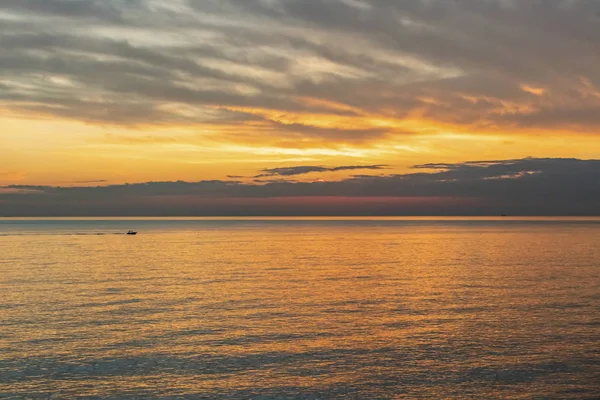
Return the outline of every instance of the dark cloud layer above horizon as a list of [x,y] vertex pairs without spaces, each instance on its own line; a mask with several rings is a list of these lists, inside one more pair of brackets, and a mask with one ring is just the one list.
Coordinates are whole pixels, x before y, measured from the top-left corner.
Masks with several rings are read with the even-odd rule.
[[0,214],[7,216],[74,215],[326,215],[495,215],[505,211],[513,215],[600,215],[600,160],[526,158],[515,160],[478,161],[456,164],[439,163],[415,166],[415,172],[401,175],[375,176],[362,175],[340,181],[328,182],[299,182],[287,181],[258,184],[243,183],[238,181],[156,182],[123,185],[88,187],[10,186],[0,188]]
[[600,0],[407,0],[172,0],[3,0],[0,4],[1,39],[0,44],[0,105],[15,111],[28,111],[85,121],[119,124],[155,124],[238,123],[261,120],[277,131],[290,131],[301,137],[315,137],[348,141],[375,138],[388,134],[389,128],[369,125],[358,129],[314,126],[302,120],[283,121],[266,113],[251,110],[270,110],[277,113],[305,113],[341,116],[365,114],[401,119],[418,114],[421,118],[473,129],[575,129],[595,133],[600,127]]

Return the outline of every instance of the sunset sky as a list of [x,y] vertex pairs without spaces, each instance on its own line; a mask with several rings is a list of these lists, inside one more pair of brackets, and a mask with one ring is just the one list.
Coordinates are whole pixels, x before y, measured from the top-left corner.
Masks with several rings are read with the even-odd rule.
[[[532,203],[516,212],[533,213],[550,193],[554,202],[545,214],[600,214],[591,197],[599,194],[600,114],[600,1],[585,0],[1,0],[0,13],[0,215],[62,214],[74,203],[82,214],[127,214],[142,196],[150,214],[195,214],[207,206],[211,214],[267,213],[269,209],[292,214],[298,204],[305,208],[298,213],[332,213],[346,202],[360,203],[363,211],[376,208],[392,213],[464,213],[484,203],[477,211],[484,214],[512,204],[509,198],[491,206],[492,192],[517,193]],[[118,191],[116,203],[89,201]],[[559,201],[554,194],[564,193],[567,182],[572,196]],[[253,204],[257,198],[268,198],[259,211]],[[414,189],[425,181],[436,189]],[[140,194],[138,183],[154,190]],[[182,212],[164,211],[177,205]]]

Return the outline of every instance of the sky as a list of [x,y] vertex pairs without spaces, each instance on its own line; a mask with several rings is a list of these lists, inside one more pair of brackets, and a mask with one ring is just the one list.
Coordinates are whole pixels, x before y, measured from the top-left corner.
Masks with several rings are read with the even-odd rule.
[[599,189],[600,115],[600,0],[1,0],[0,11],[0,215],[417,215],[495,215],[505,209],[514,214],[600,215],[600,205],[593,204]]

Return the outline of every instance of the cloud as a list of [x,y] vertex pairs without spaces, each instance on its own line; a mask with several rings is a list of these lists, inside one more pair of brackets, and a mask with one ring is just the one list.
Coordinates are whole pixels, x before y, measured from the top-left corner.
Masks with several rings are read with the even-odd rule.
[[84,181],[76,181],[70,182],[68,183],[81,184],[88,184],[105,183],[109,181],[105,180],[86,180]]
[[366,165],[364,166],[343,166],[333,167],[311,166],[279,167],[281,168],[262,169],[262,173],[254,177],[259,178],[277,176],[294,176],[317,172],[319,173],[324,172],[350,171],[357,170],[380,170],[385,169],[388,165]]
[[[320,138],[334,143],[375,139],[397,134],[419,133],[404,124],[416,118],[426,122],[447,124],[469,132],[570,129],[594,134],[600,126],[600,9],[600,2],[585,0],[514,1],[496,0],[354,0],[222,0],[161,2],[154,0],[4,0],[0,5],[0,23],[4,27],[0,44],[0,106],[17,112],[49,115],[95,123],[124,125],[221,124],[243,127],[248,124],[239,114],[260,115],[266,135]],[[334,124],[325,121],[332,116],[347,118]]]
[[510,160],[476,161],[456,164],[436,163],[415,166],[415,173],[383,176],[359,176],[333,182],[294,182],[283,180],[269,180],[252,183],[221,181],[181,182],[161,182],[91,187],[5,186],[0,194],[5,216],[18,215],[420,215],[499,215],[502,211],[514,215],[600,215],[600,205],[597,201],[600,196],[600,160],[526,158]]
[[39,190],[27,188],[15,187],[0,187],[0,196],[5,195],[20,195],[41,194],[39,195],[46,193],[42,190]]
[[23,171],[7,170],[0,170],[0,181],[14,182],[18,181],[22,181],[27,175],[27,173]]

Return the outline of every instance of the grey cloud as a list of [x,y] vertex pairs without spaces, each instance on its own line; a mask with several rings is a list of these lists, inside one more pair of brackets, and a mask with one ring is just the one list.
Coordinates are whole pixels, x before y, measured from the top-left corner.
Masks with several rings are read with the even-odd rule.
[[[135,47],[126,41],[41,35],[4,35],[0,48],[5,50],[0,55],[0,65],[3,69],[2,74],[11,80],[1,85],[5,88],[0,98],[22,109],[93,121],[124,123],[157,123],[178,121],[197,122],[207,122],[206,117],[187,117],[161,110],[160,106],[166,101],[198,108],[199,112],[208,107],[218,106],[275,108],[285,110],[349,114],[345,111],[304,104],[290,98],[282,98],[275,93],[264,93],[258,96],[239,93],[233,88],[237,84],[246,84],[261,87],[262,83],[204,66],[191,59],[205,52],[209,53],[215,49],[208,47],[191,49],[187,59],[183,50],[178,53],[178,49],[154,50]],[[236,122],[258,118],[247,114],[245,119],[233,118],[233,112],[225,110],[210,111],[219,115],[222,121]],[[191,87],[186,81],[194,76],[204,79],[212,89]],[[54,75],[69,79],[68,86],[52,83]],[[297,124],[296,129],[300,132],[310,128]],[[326,137],[330,131],[316,133]],[[101,98],[92,101],[87,97]]]
[[[298,97],[311,97],[401,119],[417,110],[426,118],[445,121],[470,128],[575,127],[594,132],[600,127],[600,88],[600,2],[593,0],[550,1],[458,0],[378,0],[349,2],[340,0],[229,0],[157,2],[148,0],[6,0],[0,3],[0,22],[4,28],[0,37],[1,101],[5,107],[57,115],[70,118],[119,124],[181,122],[186,123],[231,122],[231,113],[214,111],[214,106],[264,108],[281,111],[346,114],[350,111],[298,101]],[[369,139],[386,136],[387,130],[329,130],[300,125],[276,127],[302,135],[339,141]],[[196,109],[190,116],[162,108],[163,103],[177,103]],[[546,89],[544,96],[535,96],[521,89],[521,83]],[[41,79],[44,75],[68,80],[69,85]],[[305,63],[311,61],[314,69],[307,69]]]
[[123,21],[122,15],[127,8],[134,9],[142,7],[147,3],[143,0],[3,0],[1,6],[4,10],[32,15],[49,15],[73,18],[87,18],[114,21]]
[[[270,124],[276,128],[278,128],[283,131],[291,131],[299,136],[310,137],[326,137],[343,141],[353,142],[384,137],[389,131],[389,129],[381,128],[364,129],[348,128],[344,129],[328,127],[324,128],[298,123],[285,124],[275,121],[271,121]],[[341,115],[352,115],[352,112],[340,112]]]
[[[578,85],[579,76],[586,76],[598,85],[600,81],[597,66],[600,62],[597,52],[600,34],[597,15],[598,2],[574,1],[527,2],[479,1],[419,1],[405,2],[391,1],[363,2],[371,7],[357,8],[342,2],[312,0],[282,2],[276,13],[272,10],[266,11],[264,3],[256,1],[234,3],[268,16],[300,21],[316,29],[340,31],[356,39],[366,39],[395,55],[410,55],[434,65],[459,68],[464,74],[453,88],[440,86],[433,82],[433,98],[445,100],[443,106],[427,106],[427,116],[465,124],[491,125],[486,119],[501,125],[507,115],[509,125],[516,114],[505,114],[504,103],[510,101],[524,101],[527,106],[536,107],[540,100],[532,98],[524,100],[528,95],[519,90],[519,83],[546,84],[554,90],[553,95],[559,99],[571,95],[569,88]],[[422,105],[417,100],[422,93],[422,87],[418,85],[407,90],[395,87],[400,107],[414,108]],[[465,113],[462,96],[464,92],[484,99],[478,102],[478,112]],[[580,96],[570,97],[571,110],[586,105],[596,110],[600,107],[597,98],[586,100]],[[567,110],[559,116],[566,123],[578,121],[577,113]],[[523,126],[553,127],[553,122],[540,118]],[[382,107],[380,98],[369,103],[375,107]],[[597,126],[597,121],[590,121],[590,126]],[[333,95],[340,94],[335,90],[328,90]],[[550,97],[544,102],[553,102]]]
[[362,166],[341,166],[333,167],[311,166],[306,166],[284,167],[279,168],[263,169],[261,174],[254,177],[258,178],[274,176],[293,176],[306,174],[316,172],[334,172],[341,171],[364,170],[380,170],[385,169],[388,165],[366,165]]
[[68,183],[80,184],[84,184],[101,183],[105,183],[108,181],[106,180],[88,180],[84,181],[76,181],[70,182]]
[[[151,182],[139,184],[89,187],[6,186],[0,195],[4,215],[244,215],[307,215],[347,214],[362,215],[413,215],[421,213],[439,215],[497,215],[503,211],[513,215],[600,215],[600,160],[525,158],[527,159],[479,161],[457,164],[438,163],[416,166],[417,172],[400,175],[380,176],[359,176],[335,182],[292,182],[284,179],[260,180],[255,183],[219,181],[185,182]],[[436,200],[435,204],[427,206],[407,205],[400,200],[396,203],[388,201],[382,208],[360,204],[360,199],[365,198],[395,198]],[[307,197],[329,199],[339,197],[358,202],[355,206],[341,207],[352,202],[339,200],[338,209],[312,202],[310,206],[300,199]]]

